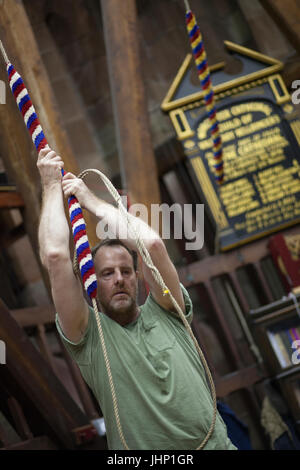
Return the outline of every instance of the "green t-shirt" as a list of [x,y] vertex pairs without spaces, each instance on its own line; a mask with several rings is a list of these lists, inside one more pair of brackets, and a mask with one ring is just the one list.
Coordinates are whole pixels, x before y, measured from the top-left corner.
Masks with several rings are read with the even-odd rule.
[[[204,369],[194,344],[180,318],[164,309],[157,304],[150,293],[136,321],[124,326],[120,325],[105,314],[100,313],[101,322],[117,397],[121,425],[128,447],[134,450],[140,449],[189,450],[196,449],[205,437],[211,424],[213,411],[212,400]],[[124,448],[120,439],[114,414],[111,393],[94,312],[90,309],[88,327],[82,339],[76,344],[68,340],[63,333],[56,316],[56,324],[67,349],[78,365],[84,378],[99,402],[104,417],[109,449],[118,450]],[[227,429],[218,411],[213,434],[204,449],[236,449],[227,436]],[[191,300],[185,288],[181,285],[185,301],[187,321],[191,322],[193,313]]]

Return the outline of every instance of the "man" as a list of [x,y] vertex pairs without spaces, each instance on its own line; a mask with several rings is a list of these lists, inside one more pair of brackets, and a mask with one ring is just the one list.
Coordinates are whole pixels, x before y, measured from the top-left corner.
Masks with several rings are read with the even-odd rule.
[[[205,437],[212,421],[213,409],[211,395],[199,356],[189,335],[173,306],[168,295],[164,296],[147,266],[142,265],[143,275],[150,289],[150,293],[144,305],[137,306],[137,272],[132,250],[136,250],[135,239],[129,236],[124,241],[107,241],[94,249],[94,261],[98,284],[98,299],[101,312],[101,320],[119,407],[120,420],[127,444],[130,449],[196,449]],[[61,178],[62,159],[47,147],[39,153],[38,163],[43,189],[43,203],[39,229],[40,257],[49,274],[54,302],[57,312],[57,327],[69,352],[78,364],[85,379],[99,402],[106,424],[109,449],[123,449],[114,417],[111,393],[94,314],[85,299],[79,279],[74,274],[69,249],[69,228],[64,211],[63,196],[75,195],[82,207],[98,217],[104,223],[121,231],[123,222],[117,209],[96,197],[81,180],[70,173]],[[153,261],[188,320],[192,322],[192,304],[187,292],[180,283],[176,270],[160,237],[138,218],[132,218],[147,248]],[[227,436],[226,426],[218,413],[214,431],[204,449],[235,449]]]

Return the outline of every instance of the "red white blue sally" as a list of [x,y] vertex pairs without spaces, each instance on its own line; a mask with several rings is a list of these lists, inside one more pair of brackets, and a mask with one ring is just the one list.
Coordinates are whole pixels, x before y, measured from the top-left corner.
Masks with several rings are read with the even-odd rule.
[[[86,227],[81,208],[77,199],[74,195],[68,199],[69,212],[78,264],[85,289],[90,298],[96,298],[97,294],[97,281],[93,262],[86,231]],[[25,123],[35,146],[38,152],[48,144],[27,90],[20,75],[9,61],[7,63],[7,71],[9,80],[9,84]],[[62,168],[63,177],[65,173]]]

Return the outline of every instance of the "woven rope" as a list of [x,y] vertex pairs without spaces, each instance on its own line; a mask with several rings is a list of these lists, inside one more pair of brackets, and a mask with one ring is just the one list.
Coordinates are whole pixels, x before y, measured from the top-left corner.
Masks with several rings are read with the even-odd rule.
[[112,396],[113,406],[117,427],[121,441],[125,449],[130,450],[126,442],[123,432],[120,420],[117,398],[114,385],[108,356],[104,338],[101,322],[96,299],[94,297],[92,300],[95,315],[99,334],[101,344],[107,372],[110,387]]
[[210,124],[210,132],[212,141],[214,166],[215,172],[215,178],[218,184],[221,185],[224,179],[222,142],[217,116],[217,112],[215,104],[214,91],[212,84],[209,67],[208,66],[206,53],[201,32],[197,24],[195,16],[189,8],[188,2],[185,2],[187,7],[186,18],[186,22],[187,30],[197,70],[198,75],[204,95],[205,106]]
[[[206,436],[199,446],[196,450],[201,450],[206,444],[213,432],[215,425],[217,408],[215,386],[208,365],[201,349],[183,312],[176,300],[171,293],[164,281],[159,271],[153,263],[149,253],[143,241],[139,236],[132,222],[133,216],[128,213],[123,204],[120,195],[107,177],[101,171],[94,169],[86,169],[77,176],[82,179],[89,173],[96,173],[102,180],[110,193],[116,202],[121,213],[126,219],[129,229],[131,229],[135,237],[137,248],[143,260],[151,271],[155,280],[160,286],[164,295],[168,294],[173,304],[189,334],[192,339],[194,344],[203,364],[209,382],[213,404],[213,415],[211,424]],[[103,351],[110,386],[112,395],[114,412],[120,438],[126,450],[130,450],[124,437],[120,420],[117,399],[111,371],[110,364],[107,352],[98,309],[96,300],[92,299],[95,314],[101,343]],[[75,273],[77,270],[76,251],[75,250],[73,264]]]
[[0,42],[0,50],[7,65],[9,62],[9,60],[6,52],[3,45],[1,39]]
[[190,7],[188,0],[184,0],[186,11],[190,11],[191,10]]

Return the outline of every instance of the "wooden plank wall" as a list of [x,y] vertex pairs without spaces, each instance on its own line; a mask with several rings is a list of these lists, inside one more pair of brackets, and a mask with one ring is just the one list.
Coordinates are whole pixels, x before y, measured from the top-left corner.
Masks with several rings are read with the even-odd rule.
[[299,29],[300,19],[300,13],[299,2],[296,0],[260,0],[260,2],[276,23],[278,27],[299,53],[300,53],[300,33]]
[[[13,449],[35,448],[44,449],[75,449],[80,442],[82,449],[106,449],[106,441],[96,433],[90,422],[99,418],[99,414],[75,365],[69,359],[61,366],[59,358],[67,353],[57,341],[58,348],[53,352],[53,341],[49,344],[49,337],[46,333],[46,326],[53,325],[54,315],[53,307],[48,306],[23,309],[10,312],[2,301],[0,301],[1,322],[0,335],[6,346],[6,363],[0,370],[0,395],[1,399],[0,414],[0,448]],[[68,377],[74,376],[81,401],[77,399],[70,387],[70,381]],[[33,330],[36,335],[33,339]]]
[[[250,413],[254,419],[250,424],[251,434],[257,447],[267,445],[260,423],[260,416],[262,399],[256,391],[256,386],[272,375],[265,360],[257,346],[249,312],[253,309],[281,299],[286,293],[272,260],[268,245],[271,235],[225,253],[215,253],[211,249],[216,234],[206,232],[211,240],[206,239],[202,256],[195,256],[193,261],[187,258],[185,267],[179,257],[178,271],[181,282],[189,291],[193,299],[195,314],[193,325],[195,335],[206,356],[214,377],[218,398],[227,402],[238,415],[245,415],[245,422],[251,421]],[[166,174],[174,173],[172,178],[162,178],[163,193],[168,193],[170,202],[189,203],[195,202],[192,184],[186,185],[181,171],[173,167]],[[299,233],[299,224],[280,232],[285,235],[294,235]],[[187,256],[181,241],[177,247],[182,256]],[[239,406],[237,396],[243,397]],[[176,188],[176,199],[174,199],[174,188]],[[185,196],[180,199],[181,191]],[[182,161],[178,156],[177,161]]]

